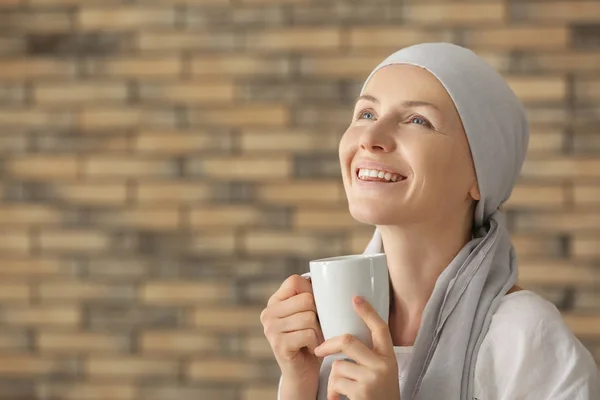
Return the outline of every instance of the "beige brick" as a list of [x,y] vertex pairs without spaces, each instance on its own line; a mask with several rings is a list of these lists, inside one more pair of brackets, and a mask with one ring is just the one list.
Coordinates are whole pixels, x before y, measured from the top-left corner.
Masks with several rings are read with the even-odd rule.
[[597,67],[600,63],[600,52],[595,52],[591,50],[583,52],[570,52],[566,51],[562,52],[557,51],[553,51],[549,53],[532,53],[525,56],[524,60],[532,69],[550,72],[593,72],[597,71]]
[[302,75],[323,77],[348,78],[365,79],[372,70],[389,54],[381,52],[382,53],[366,54],[332,55],[325,55],[317,57],[303,57],[300,61],[300,68]]
[[28,332],[25,330],[20,331],[3,329],[0,333],[0,351],[7,351],[24,350],[28,350],[30,340]]
[[85,354],[98,352],[102,352],[102,354],[127,351],[129,347],[129,337],[124,335],[116,335],[108,333],[68,332],[50,332],[42,331],[38,334],[37,343],[37,348],[43,353],[83,353]]
[[484,26],[488,24],[499,23],[503,22],[506,16],[505,3],[478,4],[473,2],[464,2],[462,3],[424,4],[418,3],[410,3],[403,7],[402,14],[403,18],[410,23],[421,24],[431,24],[436,27],[451,25],[449,26],[477,25]]
[[20,354],[8,354],[4,355],[0,355],[0,373],[6,375],[39,375],[50,374],[54,372],[59,372],[60,368],[60,361],[56,360],[47,359],[32,355]]
[[572,117],[571,117],[566,108],[559,104],[551,103],[550,105],[541,103],[532,105],[532,103],[524,103],[528,119],[530,124],[535,125],[539,124],[542,125],[553,124],[556,126],[565,126]]
[[328,50],[339,48],[342,42],[342,35],[340,30],[336,28],[306,28],[290,28],[266,31],[265,30],[247,33],[245,37],[245,42],[247,47],[255,51],[271,51],[276,50],[290,52],[288,51],[295,51]]
[[521,101],[526,102],[557,101],[565,101],[567,90],[565,78],[557,76],[547,77],[521,76],[519,77],[507,77],[508,83]]
[[55,252],[76,253],[81,252],[85,253],[87,252],[106,251],[110,244],[110,238],[104,233],[98,231],[78,229],[48,229],[41,232],[39,241],[42,251]]
[[571,261],[553,260],[541,260],[537,261],[527,260],[519,262],[519,283],[525,286],[532,285],[550,285],[561,286],[565,285],[586,286],[593,286],[600,284],[600,275],[595,267],[575,265]]
[[170,7],[159,7],[146,5],[143,7],[125,6],[101,7],[103,8],[89,7],[80,9],[76,16],[76,27],[82,30],[90,30],[94,31],[99,30],[105,31],[110,30],[121,30],[160,27],[169,27],[174,24],[175,16],[174,8]]
[[533,21],[542,23],[553,22],[557,23],[573,22],[600,21],[600,3],[593,1],[578,1],[541,2],[518,2],[510,3],[514,14],[518,16],[519,20]]
[[162,353],[187,355],[195,353],[201,353],[214,352],[220,350],[220,340],[218,336],[214,335],[207,335],[201,332],[175,331],[152,331],[150,332],[143,332],[140,339],[140,345],[142,353]]
[[58,32],[67,32],[71,30],[71,18],[70,13],[66,10],[54,10],[48,11],[36,10],[32,10],[28,12],[8,12],[0,17],[0,23],[4,29],[11,31],[13,34],[20,33],[29,33],[50,34]]
[[139,208],[107,213],[105,216],[101,217],[99,223],[105,225],[112,227],[140,229],[146,231],[164,231],[175,230],[181,226],[181,218],[180,211],[175,207],[152,207],[148,208]]
[[47,257],[43,258],[31,258],[27,257],[21,258],[9,258],[5,256],[0,260],[0,279],[23,278],[21,277],[36,278],[42,278],[47,276],[60,275],[62,272],[61,261],[57,259],[52,259]]
[[0,110],[0,124],[6,127],[15,128],[55,128],[66,129],[74,125],[73,115],[68,111],[58,110],[36,110],[19,108],[21,109],[4,109]]
[[29,138],[25,136],[8,135],[8,136],[0,137],[0,149],[5,153],[10,153],[15,154],[24,153],[27,151],[29,144]]
[[557,257],[561,255],[562,248],[562,244],[559,236],[555,236],[534,234],[522,234],[512,233],[511,239],[516,251],[519,256],[527,257],[540,256],[549,257],[553,256]]
[[128,379],[153,378],[173,378],[177,376],[178,370],[178,362],[170,360],[143,358],[121,356],[119,357],[89,357],[86,363],[86,373],[93,378],[110,378],[123,380]]
[[262,129],[258,130],[245,130],[241,132],[240,143],[242,151],[250,153],[263,151],[296,152],[324,152],[326,151],[337,152],[341,135],[325,135],[321,132],[314,132],[287,130],[283,131],[266,131]]
[[0,59],[0,77],[3,81],[10,80],[19,80],[45,78],[62,78],[71,77],[75,74],[76,68],[76,62],[62,59],[40,58],[24,58],[22,59]]
[[63,104],[71,104],[100,103],[104,102],[112,104],[126,102],[128,95],[128,89],[126,83],[110,82],[80,82],[72,83],[63,82],[59,83],[39,83],[34,86],[33,97],[35,103],[44,105]]
[[148,204],[167,203],[171,204],[192,203],[204,201],[210,198],[211,190],[209,185],[201,182],[193,181],[177,181],[163,181],[139,182],[137,186],[137,192],[136,201],[141,204]]
[[568,314],[563,314],[563,318],[565,322],[576,336],[580,338],[587,337],[596,337],[600,336],[600,315]]
[[341,252],[344,244],[339,240],[333,239],[324,240],[312,234],[306,233],[278,232],[272,231],[256,231],[244,233],[242,242],[244,251],[253,255],[286,254],[302,256],[315,256],[315,254],[337,254]]
[[248,387],[243,390],[242,395],[242,400],[258,400],[270,398],[276,398],[278,391],[278,387],[274,385],[273,386],[257,387]]
[[[62,400],[104,400],[108,399],[115,400],[136,400],[137,387],[132,384],[112,383],[102,382],[71,383],[51,382],[42,382],[37,385],[38,391],[45,394],[50,398],[59,398]],[[33,1],[50,1],[48,0],[30,0]]]
[[97,206],[124,205],[127,199],[127,187],[125,183],[76,182],[78,183],[61,184],[53,186],[53,188],[59,197],[74,205]]
[[589,291],[584,288],[580,288],[576,293],[574,309],[576,310],[589,311],[596,312],[598,304],[600,304],[600,293],[592,288]]
[[591,178],[600,177],[600,159],[586,158],[565,158],[541,159],[527,159],[524,164],[522,171],[522,176],[527,178],[550,179],[558,180],[568,178]]
[[372,236],[375,229],[358,229],[355,231],[353,231],[350,237],[350,252],[354,254],[359,254],[364,251]]
[[582,79],[575,79],[575,96],[578,102],[591,103],[600,101],[600,78],[586,78]]
[[28,302],[31,296],[31,289],[29,285],[25,283],[9,282],[0,282],[0,303],[23,302]]
[[190,116],[190,122],[195,125],[203,126],[223,126],[235,128],[258,127],[278,127],[286,125],[290,119],[290,112],[287,106],[280,104],[265,105],[244,105],[229,109],[199,109],[191,111]]
[[71,180],[76,178],[78,174],[79,166],[78,158],[73,155],[30,155],[7,160],[6,165],[7,172],[14,177],[29,180]]
[[[311,2],[308,0],[241,0],[242,5],[243,4],[253,5],[272,4],[307,4]],[[218,0],[213,0],[216,1]]]
[[[288,60],[284,58],[270,57],[253,54],[251,55],[221,55],[203,54],[192,58],[192,62],[191,69],[193,76],[231,76],[235,77],[252,76],[288,76],[291,67]],[[2,76],[0,69],[0,77]]]
[[187,374],[191,380],[199,380],[215,382],[228,382],[228,383],[249,381],[259,376],[260,370],[254,363],[240,360],[224,359],[206,359],[193,361],[188,365]]
[[298,229],[303,230],[309,229],[323,231],[339,231],[358,227],[359,223],[352,218],[346,206],[340,205],[339,207],[332,209],[297,209],[293,216],[293,226]]
[[260,322],[260,313],[262,309],[238,306],[238,307],[208,307],[197,308],[191,315],[191,324],[195,327],[205,330],[215,331],[232,332],[251,329],[255,329],[262,332],[262,326]]
[[18,254],[22,253],[26,254],[29,253],[32,243],[28,231],[21,229],[2,229],[0,232],[0,252],[7,253],[13,253]]
[[268,184],[262,184],[257,193],[257,197],[264,202],[285,205],[310,205],[343,204],[345,201],[345,196],[342,184],[337,181],[310,181],[306,182],[300,181],[285,182]]
[[596,206],[600,205],[600,186],[596,185],[586,184],[576,184],[574,187],[574,199],[576,206],[583,207],[592,206]]
[[[369,49],[388,48],[396,50],[401,47],[408,46],[421,42],[448,41],[452,40],[450,31],[435,31],[422,29],[398,27],[354,27],[349,29],[349,44],[352,49]],[[371,69],[378,65],[374,64]]]
[[81,312],[78,305],[62,305],[60,306],[42,306],[20,307],[14,306],[9,308],[3,309],[0,315],[0,320],[4,325],[19,326],[44,327],[77,327],[81,319]]
[[258,302],[266,304],[269,298],[280,288],[282,281],[278,279],[279,280],[263,280],[259,282],[251,282],[246,285],[245,292],[246,296],[249,300],[253,302]]
[[212,135],[208,133],[175,131],[173,132],[141,132],[136,138],[134,144],[134,149],[139,152],[172,155],[180,155],[200,152],[201,151],[230,151],[232,147],[232,141],[230,135]]
[[490,49],[512,49],[519,50],[532,49],[536,50],[545,49],[549,49],[555,51],[566,47],[569,41],[569,33],[567,28],[558,26],[554,27],[541,26],[537,27],[519,26],[509,27],[483,29],[474,29],[466,34],[466,38],[465,45],[473,49],[483,48]]
[[544,213],[540,212],[518,215],[516,219],[516,229],[525,232],[536,232],[569,233],[586,231],[587,232],[595,232],[600,233],[600,212],[575,212],[553,212]]
[[168,119],[168,113],[161,113],[155,110],[151,110],[131,108],[100,108],[92,109],[88,108],[81,111],[79,118],[79,124],[84,131],[125,129],[131,129],[151,124],[170,125],[174,125]]
[[114,77],[139,78],[162,77],[177,77],[181,72],[182,68],[181,59],[176,57],[161,57],[111,58],[101,64],[101,70],[106,74]]
[[142,84],[140,88],[140,96],[142,101],[157,102],[162,102],[183,103],[187,104],[192,103],[204,103],[208,104],[227,103],[231,103],[235,97],[235,87],[234,83],[230,81],[214,82],[205,81],[197,82],[181,82],[165,84],[155,84],[157,83]]
[[84,171],[87,176],[93,178],[127,178],[140,177],[162,177],[171,175],[173,168],[169,162],[160,159],[138,158],[127,156],[116,155],[114,156],[90,156],[84,162]]
[[251,206],[236,205],[232,206],[200,206],[192,210],[190,216],[190,223],[193,228],[199,228],[222,227],[226,228],[235,227],[242,227],[256,224],[267,218],[263,211]]
[[532,126],[530,130],[528,153],[530,155],[534,155],[537,153],[561,153],[564,146],[564,136],[562,130],[555,128],[538,127]]
[[586,235],[588,236],[577,236],[573,239],[572,244],[572,252],[574,257],[581,258],[600,258],[600,238],[592,236]]
[[109,299],[114,300],[125,300],[132,299],[135,295],[133,286],[114,285],[106,283],[100,283],[72,280],[61,279],[60,281],[47,281],[40,283],[37,293],[41,300],[46,303],[63,300],[70,301],[103,300]]
[[239,157],[233,158],[229,157],[217,158],[213,158],[203,157],[202,159],[196,160],[203,175],[210,178],[223,179],[246,180],[250,181],[263,180],[278,180],[285,179],[290,176],[292,167],[290,158],[284,156],[274,155],[269,157]]
[[163,30],[159,31],[142,31],[139,36],[139,46],[141,51],[150,53],[163,52],[188,51],[201,52],[205,51],[209,52],[217,50],[231,50],[239,48],[239,43],[242,39],[242,34],[237,34],[233,32],[222,31],[200,32],[176,30]]
[[558,184],[552,185],[529,185],[521,184],[516,186],[510,198],[506,204],[506,209],[520,209],[524,208],[537,209],[559,209],[565,207],[567,200],[567,196],[562,185]]
[[0,225],[38,225],[55,224],[61,222],[61,214],[59,210],[53,207],[46,205],[31,203],[33,204],[19,203],[21,204],[9,205],[0,205]]
[[205,280],[202,282],[179,282],[175,281],[169,282],[149,282],[144,285],[141,290],[141,301],[152,304],[192,304],[206,302],[220,302],[225,301],[230,297],[231,287],[227,282],[211,281]]
[[253,359],[273,359],[273,352],[264,334],[258,334],[254,335],[245,337],[242,346],[244,350],[244,354]]
[[201,233],[195,233],[193,236],[190,250],[194,253],[205,255],[229,255],[236,251],[236,237],[234,232],[203,232]]

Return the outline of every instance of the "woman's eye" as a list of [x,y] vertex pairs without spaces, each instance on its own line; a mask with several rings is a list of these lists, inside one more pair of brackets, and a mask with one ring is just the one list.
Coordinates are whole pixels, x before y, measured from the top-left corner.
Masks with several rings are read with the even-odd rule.
[[427,120],[423,118],[418,116],[415,116],[410,118],[410,122],[415,124],[431,127],[431,125]]
[[375,117],[373,113],[369,111],[364,111],[360,113],[359,114],[359,119],[372,119]]

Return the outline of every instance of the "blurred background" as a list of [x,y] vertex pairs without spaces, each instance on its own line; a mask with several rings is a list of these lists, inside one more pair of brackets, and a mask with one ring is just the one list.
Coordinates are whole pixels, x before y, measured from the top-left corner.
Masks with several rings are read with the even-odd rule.
[[555,303],[574,332],[600,362],[600,1],[455,1],[177,0],[0,0],[0,400],[258,400],[275,398],[278,371],[258,318],[267,300],[289,274],[306,272],[310,258],[362,252],[372,230],[349,217],[338,168],[337,143],[349,122],[354,101],[365,77],[384,57],[402,47],[425,41],[448,41],[473,48],[503,74],[525,104],[531,121],[530,152],[519,185],[506,208],[520,263],[520,284]]

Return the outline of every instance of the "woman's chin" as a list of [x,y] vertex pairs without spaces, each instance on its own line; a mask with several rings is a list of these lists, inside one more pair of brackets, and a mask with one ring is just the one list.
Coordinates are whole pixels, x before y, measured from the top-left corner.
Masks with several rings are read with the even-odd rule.
[[362,207],[350,205],[349,209],[352,216],[356,221],[370,225],[393,225],[397,223],[400,218],[397,214],[397,211],[390,210],[385,207],[363,206]]

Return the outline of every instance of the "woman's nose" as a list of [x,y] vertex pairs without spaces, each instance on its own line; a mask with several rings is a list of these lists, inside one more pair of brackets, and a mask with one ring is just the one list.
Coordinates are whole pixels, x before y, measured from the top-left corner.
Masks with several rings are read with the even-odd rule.
[[393,152],[395,149],[395,143],[391,135],[388,133],[383,125],[373,124],[363,132],[360,138],[360,148],[372,152]]

